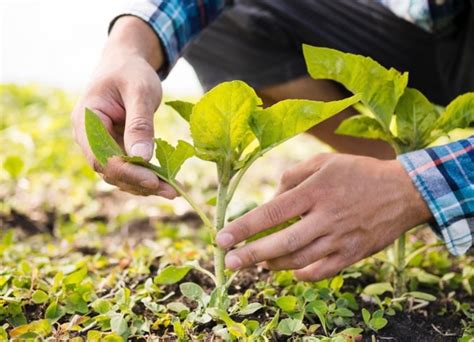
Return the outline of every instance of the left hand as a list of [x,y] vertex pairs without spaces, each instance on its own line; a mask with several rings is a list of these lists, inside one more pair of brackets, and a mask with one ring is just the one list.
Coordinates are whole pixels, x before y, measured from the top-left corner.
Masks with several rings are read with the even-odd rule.
[[268,268],[273,270],[296,269],[295,276],[301,280],[316,281],[335,275],[344,268],[379,251],[390,244],[404,232],[415,226],[431,220],[431,213],[403,167],[397,160],[385,161],[367,157],[339,154],[320,154],[307,161],[298,164],[283,174],[276,198],[230,223],[220,231],[216,237],[217,244],[223,248],[229,248],[264,230],[300,215],[301,220],[285,229],[232,250],[226,254],[226,267],[234,270],[244,268],[265,261]]

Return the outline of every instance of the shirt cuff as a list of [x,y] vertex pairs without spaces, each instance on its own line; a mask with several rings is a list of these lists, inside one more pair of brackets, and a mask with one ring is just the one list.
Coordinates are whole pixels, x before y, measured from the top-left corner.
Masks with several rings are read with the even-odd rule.
[[402,164],[406,170],[431,211],[436,222],[430,225],[433,231],[444,240],[449,251],[455,255],[462,255],[472,246],[474,229],[474,165],[472,161],[474,156],[474,137],[458,141],[442,146],[425,149],[401,155],[397,158]]

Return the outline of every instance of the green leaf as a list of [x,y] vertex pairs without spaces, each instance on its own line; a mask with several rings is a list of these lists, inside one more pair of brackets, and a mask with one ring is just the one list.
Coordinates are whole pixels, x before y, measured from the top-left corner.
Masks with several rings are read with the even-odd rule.
[[307,306],[308,311],[311,311],[315,313],[319,319],[324,331],[327,336],[328,332],[327,327],[326,315],[328,308],[326,304],[323,300],[316,300],[312,302]]
[[367,295],[371,296],[380,295],[384,293],[385,292],[393,292],[393,288],[391,284],[387,282],[383,282],[381,283],[376,283],[366,286],[362,292]]
[[435,301],[436,299],[436,297],[435,296],[428,293],[417,291],[413,291],[405,293],[406,296],[410,296],[419,299],[429,301]]
[[293,296],[281,296],[275,300],[275,302],[280,309],[285,312],[292,312],[295,310],[297,303],[297,298]]
[[423,148],[428,144],[434,124],[438,118],[439,114],[436,108],[422,93],[415,89],[411,88],[406,88],[395,109],[397,128],[397,136],[407,147],[407,151],[409,151]]
[[85,109],[85,127],[89,145],[95,157],[102,166],[106,165],[108,159],[115,156],[123,156],[124,152],[107,130],[99,116],[88,108]]
[[159,273],[154,279],[154,283],[158,285],[165,285],[174,284],[178,282],[184,278],[188,273],[192,267],[188,266],[168,266]]
[[91,305],[95,312],[99,313],[100,314],[105,314],[110,311],[111,307],[111,303],[107,300],[103,299],[96,299]]
[[44,291],[40,290],[36,290],[32,295],[32,299],[34,303],[39,304],[45,303],[49,298],[48,296]]
[[417,270],[415,275],[419,282],[429,284],[438,284],[441,278],[440,277],[427,272],[421,269]]
[[372,318],[369,323],[370,328],[375,331],[377,331],[381,329],[386,326],[388,322],[387,319],[380,317],[376,317],[378,318]]
[[362,115],[357,115],[349,118],[343,121],[335,131],[338,134],[368,139],[378,139],[386,141],[391,142],[393,138],[390,134],[386,132],[382,126],[379,121],[374,118],[368,116]]
[[210,308],[206,310],[208,311],[207,312],[216,319],[222,320],[225,323],[228,330],[230,334],[236,337],[241,338],[245,338],[246,336],[246,327],[243,323],[236,322],[231,318],[225,310],[216,308]]
[[367,309],[363,308],[362,309],[362,316],[364,321],[366,325],[369,325],[369,323],[371,316],[370,312]]
[[65,301],[66,303],[65,309],[67,313],[73,314],[76,313],[86,314],[89,310],[88,309],[87,301],[86,303],[83,298],[77,293],[72,293],[71,295],[67,296]]
[[305,132],[312,127],[336,114],[360,100],[359,94],[354,96],[338,101],[326,102],[303,100],[287,100],[281,101],[265,109],[256,111],[252,115],[249,122],[252,130],[259,142],[262,151],[266,151],[301,133]]
[[20,337],[25,334],[30,333],[34,333],[40,336],[46,336],[50,334],[52,330],[51,324],[48,320],[45,319],[33,321],[29,323],[15,328],[10,331],[10,337]]
[[251,303],[249,304],[245,307],[240,310],[239,310],[238,314],[241,315],[249,315],[254,313],[262,308],[263,306],[262,304],[255,302],[256,303]]
[[110,325],[112,332],[122,336],[128,334],[128,326],[127,322],[123,316],[124,315],[114,315],[110,320]]
[[63,307],[54,302],[52,302],[47,308],[45,312],[45,319],[48,319],[49,321],[54,322],[58,320],[65,315],[65,311]]
[[335,315],[342,317],[353,317],[354,315],[354,313],[350,310],[348,308],[340,307],[342,308],[338,308],[334,311]]
[[344,279],[342,275],[337,275],[331,280],[330,287],[332,290],[337,292],[338,291],[341,289],[344,283]]
[[347,328],[340,332],[340,334],[345,336],[352,337],[353,340],[360,340],[354,337],[360,336],[360,335],[363,331],[363,329],[361,328],[357,328],[349,327],[351,328]]
[[189,309],[187,306],[180,302],[170,302],[172,303],[168,303],[166,307],[170,310],[179,314],[180,313],[184,311],[189,311]]
[[10,155],[5,158],[5,159],[3,163],[3,168],[7,171],[11,178],[16,179],[21,173],[24,168],[24,163],[20,156],[14,155]]
[[186,297],[190,299],[198,301],[202,299],[205,295],[205,293],[203,289],[198,285],[194,283],[190,282],[185,282],[187,283],[182,283],[180,286],[181,293]]
[[386,130],[389,127],[392,115],[399,99],[402,95],[407,85],[408,79],[408,73],[403,74],[392,68],[388,70],[372,59],[368,57],[342,52],[333,49],[310,46],[303,44],[303,51],[309,74],[315,79],[328,79],[333,80],[342,84],[350,91],[355,94],[361,92],[361,101],[368,106]]
[[290,336],[293,334],[298,332],[304,328],[304,326],[301,320],[298,319],[286,318],[279,322],[277,329],[280,334]]
[[307,309],[310,311],[316,311],[316,310],[320,312],[324,315],[328,312],[328,308],[326,303],[325,302],[325,301],[318,299],[319,300],[315,300],[308,304]]
[[193,146],[186,142],[179,139],[177,146],[175,148],[167,142],[161,139],[155,139],[156,145],[156,156],[160,164],[159,171],[165,178],[172,180],[175,178],[181,167],[183,163],[194,155],[194,150]]
[[458,128],[466,128],[470,126],[470,124],[474,122],[474,92],[470,92],[459,96],[455,99],[447,106],[445,111],[441,115],[435,124],[436,128],[445,132],[448,133],[452,130]]
[[250,142],[249,135],[250,131],[248,121],[251,114],[256,111],[262,102],[253,89],[245,83],[241,81],[233,81],[231,82],[225,82],[218,85],[205,94],[195,106],[190,120],[191,132],[197,156],[202,159],[222,163],[226,161],[237,161],[245,148]]
[[81,282],[86,276],[88,272],[87,268],[85,267],[82,268],[68,275],[64,278],[63,283],[64,285],[77,284]]
[[177,111],[180,116],[184,119],[189,122],[193,110],[194,104],[189,102],[177,100],[173,101],[169,101],[164,103],[171,107],[176,111]]

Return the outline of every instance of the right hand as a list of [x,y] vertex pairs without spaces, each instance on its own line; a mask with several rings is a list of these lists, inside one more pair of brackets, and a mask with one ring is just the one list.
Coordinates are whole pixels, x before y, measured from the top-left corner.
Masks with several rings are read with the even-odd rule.
[[98,114],[111,134],[126,152],[129,156],[140,156],[147,160],[151,159],[153,152],[153,139],[154,135],[153,120],[153,115],[160,103],[162,95],[161,82],[154,69],[141,56],[126,56],[119,60],[106,59],[99,65],[97,73],[73,111],[72,116],[75,136],[76,140],[81,147],[88,161],[94,170],[102,174],[105,181],[110,184],[118,186],[122,190],[139,195],[159,195],[166,198],[171,199],[177,196],[176,191],[168,184],[159,180],[153,172],[143,167],[124,162],[121,158],[111,158],[103,168],[94,157],[87,140],[84,123],[84,112],[86,107]]

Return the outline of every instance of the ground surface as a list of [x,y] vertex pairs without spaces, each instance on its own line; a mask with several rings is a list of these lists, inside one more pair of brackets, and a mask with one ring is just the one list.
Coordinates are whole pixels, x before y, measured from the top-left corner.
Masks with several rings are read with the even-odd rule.
[[[474,283],[473,254],[454,259],[436,241],[428,228],[413,230],[408,243],[410,257],[407,272],[409,294],[395,299],[391,285],[390,251],[381,253],[346,270],[335,278],[315,283],[295,282],[290,272],[273,273],[260,268],[245,270],[236,276],[229,290],[229,318],[206,311],[201,303],[214,288],[210,277],[192,269],[174,284],[162,284],[163,270],[172,265],[179,267],[197,261],[208,270],[212,270],[210,240],[196,216],[182,200],[171,202],[155,198],[139,198],[118,192],[101,181],[89,169],[72,141],[68,118],[73,101],[61,92],[28,87],[0,86],[0,112],[7,114],[0,125],[0,162],[3,166],[0,191],[0,340],[41,337],[59,340],[94,341],[151,340],[164,337],[170,340],[271,340],[342,341],[346,340],[415,341],[468,341],[474,337],[472,287]],[[271,196],[280,172],[294,162],[325,148],[309,138],[299,138],[269,155],[267,160],[255,166],[237,197],[233,210],[238,211],[253,202],[261,203]],[[193,194],[204,204],[215,190],[214,173],[203,162],[191,161],[185,165],[182,181],[187,186],[198,184]],[[181,122],[168,110],[159,114],[171,127],[166,129],[159,125],[157,133],[166,138],[184,137],[188,134]],[[190,283],[199,284],[198,299],[182,288]],[[363,320],[363,308],[371,314]],[[205,210],[212,211],[213,207],[202,204]]]

